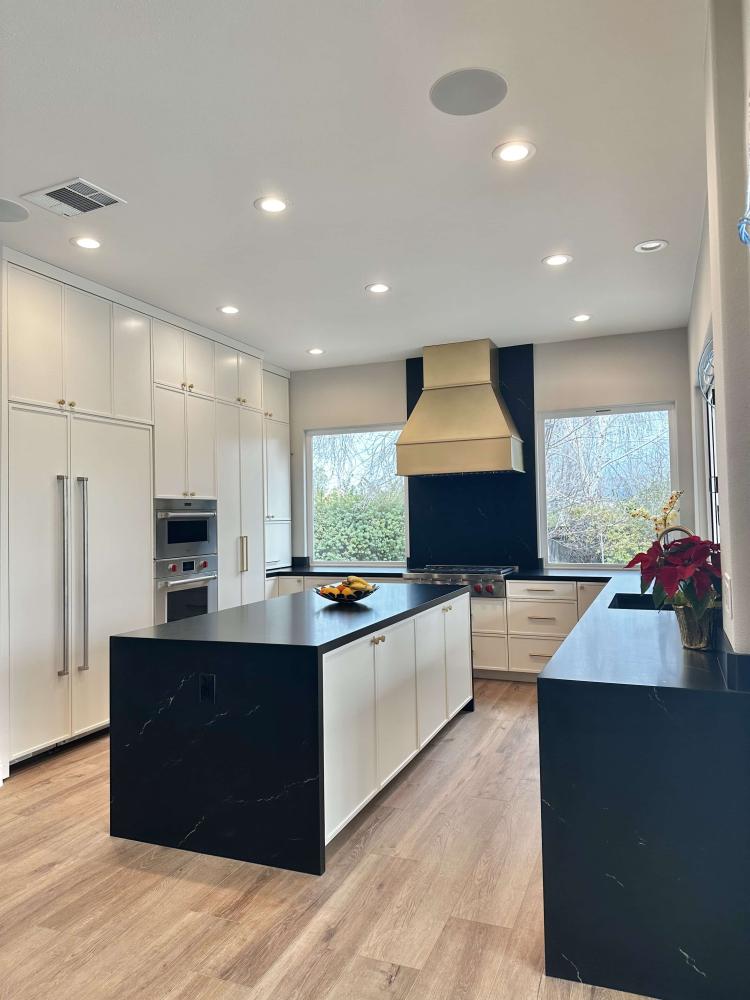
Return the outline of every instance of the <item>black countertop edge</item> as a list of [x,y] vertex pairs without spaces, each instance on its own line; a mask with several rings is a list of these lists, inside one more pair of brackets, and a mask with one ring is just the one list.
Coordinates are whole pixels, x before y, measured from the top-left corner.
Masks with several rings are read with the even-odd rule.
[[683,649],[674,611],[612,608],[609,604],[616,593],[640,594],[640,575],[631,571],[612,571],[610,579],[538,677],[539,685],[560,681],[584,682],[653,688],[656,699],[659,689],[671,689],[728,692],[716,651],[698,652]]
[[330,578],[341,577],[352,574],[360,574],[366,579],[374,578],[375,579],[389,577],[401,578],[407,570],[402,567],[382,568],[365,567],[354,564],[352,565],[338,565],[325,568],[315,567],[311,568],[289,567],[266,570],[266,577],[288,576],[321,577]]
[[[372,604],[360,602],[344,606],[325,601],[312,591],[307,591],[152,627],[113,637],[112,641],[126,640],[175,641],[190,643],[226,643],[253,647],[280,648],[314,648],[320,653],[326,653],[437,606],[454,597],[470,593],[467,586],[440,586],[424,584],[410,584],[396,588],[387,588],[373,595]],[[363,623],[356,628],[357,617]]]
[[555,580],[563,582],[599,582],[606,583],[611,579],[614,573],[630,573],[634,571],[599,569],[582,569],[578,570],[570,568],[558,569],[543,568],[529,571],[521,570],[513,573],[506,577],[507,580]]
[[[356,573],[367,579],[403,578],[406,573],[425,572],[419,569],[406,569],[402,567],[384,568],[365,567],[354,565],[341,565],[324,568],[316,567],[312,568],[290,567],[266,570],[266,577],[311,577],[334,578]],[[509,575],[506,579],[513,580],[525,580],[548,579],[573,582],[607,582],[615,571],[605,570],[573,569],[559,569],[520,570]]]

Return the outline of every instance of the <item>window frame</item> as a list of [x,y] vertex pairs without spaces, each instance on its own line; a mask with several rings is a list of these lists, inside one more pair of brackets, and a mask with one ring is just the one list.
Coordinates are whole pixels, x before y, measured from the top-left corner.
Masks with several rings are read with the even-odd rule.
[[[354,433],[363,433],[383,431],[403,431],[404,422],[390,424],[386,423],[370,425],[305,429],[304,477],[305,487],[305,550],[311,568],[327,569],[350,564],[342,561],[321,561],[313,559],[314,543],[313,502],[314,493],[313,484],[312,441],[315,436],[329,436]],[[359,561],[351,564],[366,568],[406,568],[410,551],[409,544],[409,510],[408,477],[399,477],[403,479],[404,491],[404,506],[405,556],[404,560],[384,561]]]
[[667,411],[668,415],[671,490],[679,489],[678,448],[676,413],[676,405],[674,401],[666,401],[642,404],[612,404],[560,410],[538,411],[536,415],[536,467],[537,489],[537,517],[539,548],[544,568],[564,570],[584,569],[589,570],[624,570],[620,563],[572,563],[550,562],[549,555],[547,528],[546,455],[544,445],[544,423],[546,419],[624,413]]

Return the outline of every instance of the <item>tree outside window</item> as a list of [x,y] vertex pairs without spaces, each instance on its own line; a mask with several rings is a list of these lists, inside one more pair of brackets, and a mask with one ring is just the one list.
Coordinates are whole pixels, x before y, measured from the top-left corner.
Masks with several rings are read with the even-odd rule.
[[647,521],[630,517],[630,511],[639,506],[658,513],[672,489],[670,438],[670,410],[662,408],[631,411],[595,412],[543,417],[543,431],[546,507],[547,561],[551,564],[625,564],[636,552],[646,549],[653,539],[653,528]]
[[340,432],[309,432],[309,443],[312,558],[314,562],[406,562],[405,479],[396,475],[396,441],[401,430],[388,428]]

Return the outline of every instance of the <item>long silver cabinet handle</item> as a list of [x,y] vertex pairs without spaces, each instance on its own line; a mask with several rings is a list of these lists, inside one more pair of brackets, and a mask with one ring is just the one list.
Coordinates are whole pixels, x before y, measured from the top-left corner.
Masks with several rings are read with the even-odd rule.
[[78,669],[82,671],[89,669],[89,514],[88,491],[88,477],[78,476],[77,481],[81,487],[82,511],[82,575],[83,609],[82,615],[83,623],[83,657],[82,662]]
[[68,586],[69,554],[68,489],[68,475],[57,475],[57,480],[62,486],[62,555],[63,590],[63,669],[58,671],[58,676],[67,676],[69,672],[69,593]]

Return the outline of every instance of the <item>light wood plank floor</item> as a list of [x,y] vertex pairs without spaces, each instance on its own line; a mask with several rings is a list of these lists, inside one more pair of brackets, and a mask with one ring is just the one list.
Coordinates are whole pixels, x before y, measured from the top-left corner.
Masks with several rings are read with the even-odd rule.
[[483,680],[477,684],[477,712],[460,715],[408,769],[329,847],[328,872],[320,878],[109,838],[107,739],[101,737],[17,771],[0,791],[0,999],[18,1000],[387,1000],[628,1000],[628,995],[543,977],[543,958],[535,686]]

